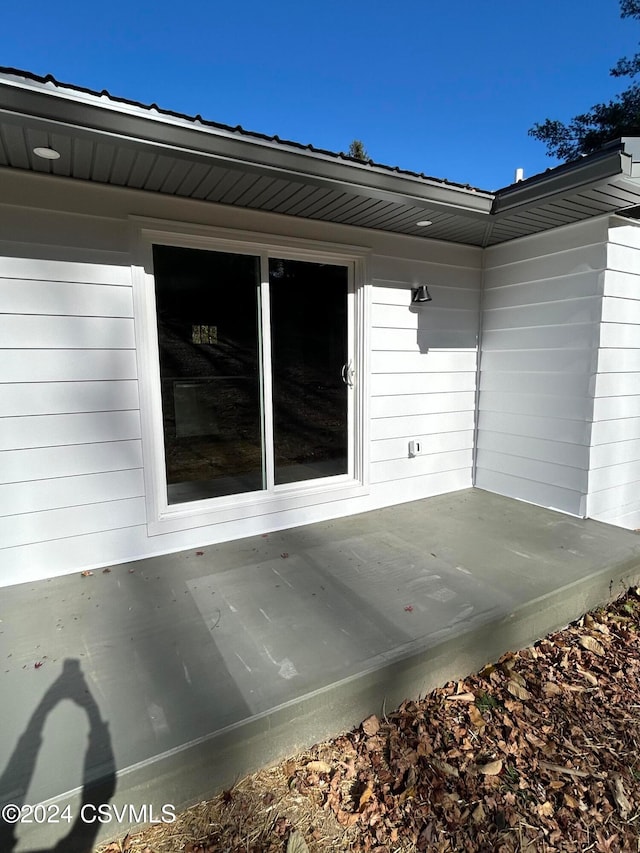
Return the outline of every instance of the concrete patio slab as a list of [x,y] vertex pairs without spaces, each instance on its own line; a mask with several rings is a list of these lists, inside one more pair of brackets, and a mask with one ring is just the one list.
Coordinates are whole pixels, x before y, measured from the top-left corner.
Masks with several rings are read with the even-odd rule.
[[[421,695],[446,680],[466,675],[509,649],[522,647],[640,581],[640,537],[629,531],[575,518],[477,490],[468,490],[360,515],[120,566],[87,577],[71,576],[3,589],[0,594],[0,640],[2,703],[0,803],[42,803],[76,817],[83,802],[135,807],[87,831],[100,838],[119,834],[140,814],[149,821],[167,804],[180,808],[234,782],[239,776],[352,726],[371,713],[394,707],[405,697]],[[18,851],[50,846],[70,829],[66,822],[23,824],[0,848]]]

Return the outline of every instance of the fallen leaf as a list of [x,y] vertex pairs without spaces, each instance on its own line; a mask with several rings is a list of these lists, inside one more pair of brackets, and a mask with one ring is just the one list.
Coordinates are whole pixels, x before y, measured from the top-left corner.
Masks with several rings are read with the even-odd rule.
[[416,784],[418,780],[418,774],[415,765],[411,765],[408,770],[405,779],[405,788],[408,789],[415,788]]
[[433,754],[433,748],[429,739],[428,738],[424,738],[420,740],[417,746],[417,750],[416,750],[418,757],[429,756]]
[[286,853],[309,853],[309,849],[304,838],[298,830],[293,830],[289,837],[286,849]]
[[474,694],[469,692],[463,692],[465,693],[455,694],[446,697],[446,701],[455,701],[470,702],[468,703],[474,702],[476,698]]
[[532,731],[526,731],[524,736],[527,741],[539,749],[544,749],[546,746],[546,742],[539,737]]
[[611,786],[612,792],[622,820],[626,820],[632,809],[631,804],[626,795],[624,789],[621,775],[616,772],[611,774],[612,784]]
[[602,853],[615,853],[619,848],[616,843],[618,838],[618,832],[606,838],[601,830],[596,830],[597,843],[594,849]]
[[475,705],[469,705],[469,716],[472,723],[478,729],[482,728],[486,726],[486,722],[483,717],[481,713]]
[[344,827],[348,828],[352,826],[359,820],[360,816],[358,813],[351,813],[346,811],[342,809],[339,809],[336,814],[336,818],[339,824]]
[[593,686],[598,686],[598,681],[597,677],[590,672],[582,669],[578,666],[578,672]]
[[589,635],[584,635],[579,638],[579,642],[582,647],[594,653],[599,656],[605,656],[605,651],[602,645],[594,638]]
[[563,800],[565,804],[568,808],[575,809],[579,809],[579,803],[574,797],[567,793],[563,794]]
[[483,775],[492,776],[499,775],[502,770],[503,764],[501,759],[496,760],[482,765],[477,765],[477,772]]
[[457,768],[450,764],[435,758],[431,760],[431,764],[446,775],[455,777],[459,777],[459,772]]
[[578,769],[555,764],[544,761],[540,761],[538,766],[542,769],[563,774],[565,774],[579,778],[592,778],[601,780],[605,778],[602,774],[594,773]]
[[546,681],[543,687],[543,691],[547,696],[556,695],[562,695],[562,689],[555,683],[550,681]]
[[527,689],[519,684],[515,680],[510,680],[507,684],[507,689],[513,696],[522,701],[530,699],[531,695]]
[[85,570],[81,572],[81,576],[84,577],[88,577],[93,575],[93,572],[89,570]]
[[429,823],[425,825],[421,831],[418,841],[421,845],[418,849],[428,849],[425,845],[432,843],[434,838],[436,834],[436,830],[434,826],[434,822],[430,821]]
[[416,794],[416,787],[417,786],[413,785],[406,788],[400,795],[398,799],[399,803],[404,803],[408,799],[415,798]]
[[358,810],[362,811],[364,807],[373,794],[373,783],[370,779],[366,785],[366,786],[359,799]]
[[483,822],[485,819],[485,812],[482,803],[479,803],[474,810],[471,815],[474,822],[479,823]]
[[326,774],[330,773],[332,768],[331,765],[324,761],[320,760],[314,760],[307,763],[306,770],[313,773],[319,773]]
[[543,803],[537,806],[536,809],[538,815],[543,816],[550,817],[554,814],[554,810],[553,805],[548,800]]
[[288,832],[292,830],[291,824],[286,817],[280,816],[276,821],[273,827],[274,832],[282,839]]
[[369,717],[362,723],[362,727],[365,734],[370,737],[376,735],[379,730],[380,726],[379,720],[375,714]]
[[507,653],[507,655],[500,660],[499,664],[501,668],[505,673],[510,674],[515,667],[517,662],[512,653]]
[[514,681],[522,687],[526,688],[527,684],[525,679],[521,673],[511,670],[509,674],[510,674],[510,680]]
[[355,778],[356,775],[355,760],[354,758],[349,758],[345,762],[341,763],[345,770],[345,774],[344,776],[345,780],[349,780]]

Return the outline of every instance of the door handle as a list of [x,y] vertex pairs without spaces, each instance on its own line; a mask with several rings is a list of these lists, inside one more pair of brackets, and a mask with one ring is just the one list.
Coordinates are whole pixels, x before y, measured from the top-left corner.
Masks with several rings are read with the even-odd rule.
[[341,372],[342,380],[348,387],[353,387],[354,372],[351,359],[349,362],[345,363],[342,368]]

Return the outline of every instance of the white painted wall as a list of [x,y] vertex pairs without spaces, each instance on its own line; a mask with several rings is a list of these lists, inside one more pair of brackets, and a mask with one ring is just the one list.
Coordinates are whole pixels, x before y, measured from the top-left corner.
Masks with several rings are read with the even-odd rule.
[[[479,270],[417,260],[376,256],[372,259],[373,279],[371,385],[371,478],[374,483],[391,483],[437,474],[448,475],[452,482],[464,483],[472,462],[475,397],[479,295]],[[411,286],[428,283],[433,302],[410,308]],[[411,440],[421,441],[422,455],[409,459],[407,446]],[[397,482],[397,490],[408,484]]]
[[593,405],[603,287],[607,262],[607,219],[601,219],[502,244],[486,251],[477,450],[476,486],[487,490],[581,516],[586,514]]
[[632,529],[640,528],[640,224],[614,218],[609,231],[609,244],[607,248],[600,342],[595,390],[587,513],[590,517]]
[[[476,350],[481,253],[478,249],[201,203],[23,173],[4,171],[0,212],[0,585],[18,583],[336,517],[471,486]],[[148,536],[139,405],[140,393],[134,337],[129,215],[372,247],[371,363],[370,490],[366,496],[300,507],[270,516],[250,516],[223,524]],[[435,300],[423,308],[410,309],[411,286],[427,282]],[[414,459],[408,458],[408,440],[422,439],[425,453]]]

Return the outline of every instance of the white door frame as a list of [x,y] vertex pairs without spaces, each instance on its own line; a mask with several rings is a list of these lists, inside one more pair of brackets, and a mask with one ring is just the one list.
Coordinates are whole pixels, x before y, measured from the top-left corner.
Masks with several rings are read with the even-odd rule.
[[[370,295],[367,275],[369,248],[305,240],[135,217],[131,217],[132,271],[148,534],[154,535],[215,524],[363,495],[369,492],[368,368]],[[261,258],[262,301],[261,310],[267,317],[269,305],[268,257],[346,265],[349,271],[348,321],[349,351],[354,370],[354,387],[349,390],[348,422],[349,440],[349,474],[276,486],[260,492],[245,493],[178,504],[168,504],[164,448],[156,307],[152,260],[153,243],[175,246],[253,255]],[[265,370],[265,411],[270,415],[271,370]],[[272,427],[267,425],[264,440],[273,447]],[[262,342],[264,351],[269,349],[268,331]],[[267,469],[268,483],[273,483],[273,471]]]

